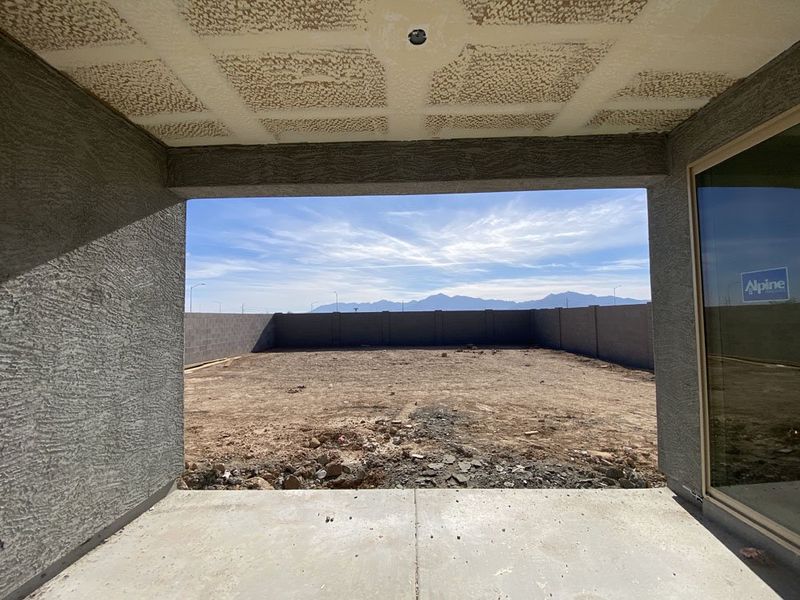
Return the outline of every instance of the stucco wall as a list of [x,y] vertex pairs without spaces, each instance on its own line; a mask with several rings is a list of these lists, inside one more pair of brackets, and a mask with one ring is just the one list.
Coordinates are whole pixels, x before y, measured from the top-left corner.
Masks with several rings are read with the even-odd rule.
[[241,354],[265,350],[273,346],[274,342],[273,328],[271,322],[272,314],[229,314],[207,313],[186,313],[184,319],[184,364],[188,365]]
[[66,556],[92,545],[85,542],[151,498],[179,475],[182,468],[182,337],[185,206],[162,186],[167,172],[163,147],[5,38],[0,38],[0,349],[0,596],[23,593],[27,581],[32,587],[44,580],[38,576]]
[[182,197],[304,196],[455,193],[489,191],[631,187],[643,188],[662,178],[667,172],[665,134],[642,134],[547,137],[524,137],[335,143],[185,147],[169,149],[170,187]]
[[668,136],[670,175],[662,182],[648,189],[651,277],[653,302],[654,349],[657,393],[659,466],[667,475],[673,490],[689,498],[701,491],[701,435],[694,308],[687,165],[760,124],[800,104],[800,45],[796,45],[779,57],[711,102]]

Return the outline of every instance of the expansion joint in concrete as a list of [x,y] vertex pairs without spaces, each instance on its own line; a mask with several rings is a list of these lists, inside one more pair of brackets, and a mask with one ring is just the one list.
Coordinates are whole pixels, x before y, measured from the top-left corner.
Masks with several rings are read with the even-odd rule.
[[419,600],[420,596],[419,575],[419,517],[418,513],[417,490],[413,489],[414,511],[414,534],[415,556],[415,599]]

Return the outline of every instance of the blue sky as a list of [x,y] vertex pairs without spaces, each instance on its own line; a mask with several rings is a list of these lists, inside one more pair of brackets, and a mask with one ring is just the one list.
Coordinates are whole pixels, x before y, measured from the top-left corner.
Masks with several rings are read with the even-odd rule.
[[341,302],[420,299],[435,293],[458,294],[508,300],[530,300],[566,290],[610,296],[615,285],[619,296],[650,299],[645,190],[620,189],[401,196],[219,199],[199,199],[188,202],[187,227],[187,308],[189,286],[203,282],[193,293],[194,311],[240,312],[243,303],[246,312],[307,311],[314,305],[332,303],[337,290]]
[[789,296],[800,301],[799,286],[791,280],[800,272],[800,255],[797,250],[800,239],[800,213],[797,209],[800,193],[794,188],[764,187],[699,187],[698,192],[702,261],[703,267],[704,299],[708,306],[742,304],[742,274],[772,268],[787,267],[789,277]]

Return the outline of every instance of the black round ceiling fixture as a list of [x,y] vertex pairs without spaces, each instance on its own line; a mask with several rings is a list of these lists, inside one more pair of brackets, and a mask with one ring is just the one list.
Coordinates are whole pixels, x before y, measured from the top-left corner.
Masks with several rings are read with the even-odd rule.
[[413,45],[421,45],[425,43],[427,39],[427,35],[424,29],[415,29],[410,32],[408,36],[409,42]]

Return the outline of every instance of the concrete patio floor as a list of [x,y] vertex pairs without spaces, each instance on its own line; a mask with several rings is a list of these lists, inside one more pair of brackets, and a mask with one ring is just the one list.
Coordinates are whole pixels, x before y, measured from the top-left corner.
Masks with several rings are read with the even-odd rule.
[[433,599],[646,598],[760,599],[790,597],[791,575],[774,566],[759,566],[755,571],[736,556],[737,541],[705,527],[665,489],[640,490],[373,490],[333,491],[176,491],[31,595],[38,599],[206,598],[355,599]]

